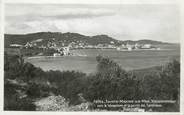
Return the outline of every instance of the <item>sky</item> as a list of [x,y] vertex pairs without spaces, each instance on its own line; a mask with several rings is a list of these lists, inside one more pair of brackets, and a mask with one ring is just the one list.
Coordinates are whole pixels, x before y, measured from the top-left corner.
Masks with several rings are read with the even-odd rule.
[[5,33],[12,34],[22,34],[38,32],[63,32],[61,33],[70,32],[79,33],[84,35],[91,36],[105,34],[116,39],[121,40],[134,40],[147,39],[168,42],[175,43],[179,43],[179,38],[180,34],[179,31],[180,27],[179,18],[179,8],[177,5],[169,4],[120,4],[114,4],[112,5],[108,4],[104,5],[100,4],[19,4],[15,4],[6,3],[5,8]]

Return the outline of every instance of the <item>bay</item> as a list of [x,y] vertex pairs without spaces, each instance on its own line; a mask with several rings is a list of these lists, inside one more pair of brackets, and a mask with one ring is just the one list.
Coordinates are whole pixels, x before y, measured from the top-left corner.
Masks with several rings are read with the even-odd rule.
[[173,59],[180,60],[180,51],[179,47],[174,47],[170,48],[166,47],[165,49],[157,50],[149,50],[129,51],[118,51],[114,49],[84,49],[72,50],[71,52],[77,55],[73,56],[69,56],[55,57],[50,57],[34,58],[26,59],[26,61],[31,63],[38,67],[39,67],[46,71],[51,70],[58,70],[62,71],[67,70],[71,70],[80,71],[86,73],[92,73],[96,71],[97,62],[96,61],[96,56],[101,55],[105,57],[110,57],[108,58],[112,59],[118,63],[123,69],[127,70],[140,69],[163,65]]

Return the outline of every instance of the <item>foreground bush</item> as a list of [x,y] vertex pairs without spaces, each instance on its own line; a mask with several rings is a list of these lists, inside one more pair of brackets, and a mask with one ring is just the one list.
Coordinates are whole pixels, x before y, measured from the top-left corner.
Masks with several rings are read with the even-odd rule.
[[110,58],[105,58],[101,56],[98,56],[97,59],[98,63],[97,68],[97,73],[93,76],[90,77],[88,81],[88,87],[87,91],[85,95],[88,100],[91,101],[99,99],[102,100],[110,100],[133,99],[137,99],[138,97],[138,93],[139,83],[135,78],[130,75],[124,70],[115,62],[109,59]]
[[20,92],[17,91],[24,91],[24,89],[23,89],[19,86],[11,84],[6,82],[4,86],[4,110],[22,111],[32,111],[36,110],[36,106],[34,105],[32,100],[30,98],[24,97],[22,99],[22,96]]
[[[87,75],[81,72],[73,71],[48,71],[46,72],[41,69],[36,67],[29,63],[25,63],[22,56],[13,56],[5,55],[5,79],[5,84],[4,95],[5,99],[4,104],[4,110],[35,110],[35,104],[33,104],[33,101],[44,98],[48,99],[53,98],[56,100],[59,98],[65,99],[68,101],[60,101],[64,103],[63,110],[68,110],[65,108],[73,108],[73,110],[85,110],[87,103],[93,103],[94,100],[137,100],[146,99],[169,100],[176,100],[177,102],[171,105],[163,105],[163,108],[157,109],[153,109],[153,111],[179,111],[179,107],[180,73],[180,64],[178,61],[174,60],[161,67],[159,67],[159,71],[153,74],[151,73],[145,73],[144,77],[139,78],[131,72],[126,71],[119,66],[116,62],[110,59],[105,57],[99,56],[98,55],[96,59],[98,63],[96,73],[87,76]],[[49,108],[52,110],[61,110],[62,108],[55,108],[51,109],[51,105],[55,105],[52,103],[59,103],[56,101],[54,101],[48,106],[50,107],[46,109],[41,107],[41,110],[49,110]],[[56,95],[55,97],[45,98],[51,95]],[[24,97],[23,99],[21,95],[25,93]],[[56,96],[61,94],[61,98]],[[6,81],[14,81],[10,83]]]

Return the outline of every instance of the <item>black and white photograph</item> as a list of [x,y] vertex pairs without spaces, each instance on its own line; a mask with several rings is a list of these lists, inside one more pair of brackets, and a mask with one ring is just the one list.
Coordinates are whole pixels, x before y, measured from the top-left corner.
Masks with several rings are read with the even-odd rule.
[[10,3],[4,3],[4,45],[3,56],[4,62],[3,73],[3,107],[4,111],[42,111],[46,112],[50,111],[54,112],[58,111],[63,112],[154,112],[180,112],[180,97],[181,93],[180,86],[181,77],[180,72],[181,58],[180,49],[181,45],[180,36],[180,8],[178,4],[117,4],[111,4],[99,3],[93,4],[87,3],[83,4],[79,3],[56,3],[52,4],[48,3]]

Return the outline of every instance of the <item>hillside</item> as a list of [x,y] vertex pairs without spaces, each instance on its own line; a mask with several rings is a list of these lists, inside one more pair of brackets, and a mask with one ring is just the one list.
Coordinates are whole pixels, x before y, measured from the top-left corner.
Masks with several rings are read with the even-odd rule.
[[30,42],[35,41],[39,39],[39,44],[42,45],[46,43],[54,38],[55,42],[60,43],[65,43],[67,44],[73,42],[78,42],[91,45],[105,44],[109,44],[113,43],[115,45],[128,44],[126,43],[133,44],[137,43],[144,44],[150,44],[154,45],[167,44],[167,45],[170,43],[159,42],[161,41],[145,40],[132,41],[130,40],[123,41],[117,40],[115,39],[106,35],[105,35],[87,36],[76,33],[72,33],[68,32],[67,33],[51,32],[37,32],[39,33],[23,34],[5,34],[5,47],[9,47],[11,43],[12,44],[17,44],[24,45],[28,42]]
[[43,39],[42,43],[49,41],[53,38],[55,38],[55,41],[61,42],[65,42],[69,43],[74,42],[81,42],[86,43],[92,45],[96,45],[100,43],[103,44],[107,43],[108,44],[112,41],[117,44],[118,41],[106,35],[89,36],[82,35],[77,33],[66,33],[50,32],[39,32],[41,33],[24,34],[20,35],[10,34],[5,34],[5,47],[7,47],[11,44],[19,44],[24,45],[28,42],[30,42],[39,39]]

